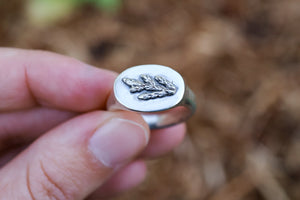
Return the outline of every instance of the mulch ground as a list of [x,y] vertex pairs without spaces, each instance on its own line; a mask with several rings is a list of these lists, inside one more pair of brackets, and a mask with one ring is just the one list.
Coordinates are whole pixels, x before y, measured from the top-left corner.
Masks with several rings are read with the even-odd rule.
[[158,160],[149,162],[149,171],[146,181],[139,187],[115,199],[172,200],[197,200],[201,199],[220,200],[279,200],[300,199],[300,63],[300,6],[298,0],[272,1],[248,0],[244,1],[230,0],[225,1],[195,0],[178,1],[174,0],[125,0],[122,10],[115,14],[106,14],[90,6],[79,7],[72,15],[50,26],[41,28],[31,25],[24,15],[24,1],[10,0],[0,6],[0,46],[8,46],[48,50],[72,56],[96,66],[120,72],[128,67],[139,64],[154,63],[170,66],[181,73],[197,96],[198,111],[188,122],[188,133],[184,143],[172,153]]

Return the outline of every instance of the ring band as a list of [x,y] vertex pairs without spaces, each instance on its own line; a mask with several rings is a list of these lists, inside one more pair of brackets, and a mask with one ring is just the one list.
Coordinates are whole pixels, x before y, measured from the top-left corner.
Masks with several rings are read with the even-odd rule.
[[182,77],[179,73],[168,67],[160,65],[139,65],[127,69],[120,74],[116,79],[114,83],[114,87],[107,104],[107,108],[111,111],[120,110],[128,110],[140,113],[151,129],[156,129],[168,127],[177,124],[186,120],[195,112],[196,108],[195,98],[193,92],[186,86]]

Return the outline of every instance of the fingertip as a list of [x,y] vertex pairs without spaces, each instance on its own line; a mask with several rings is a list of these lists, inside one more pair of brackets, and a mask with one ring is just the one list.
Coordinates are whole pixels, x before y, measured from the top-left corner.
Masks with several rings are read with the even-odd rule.
[[[111,71],[95,67],[82,62],[76,59],[48,52],[37,52],[44,55],[43,59],[38,59],[33,63],[27,64],[27,75],[28,85],[36,101],[41,105],[79,112],[84,112],[96,109],[105,108],[106,101],[109,95],[116,77],[116,73]],[[38,53],[36,52],[32,52],[32,57]],[[51,66],[56,65],[56,68]]]
[[34,50],[28,50],[0,48],[0,74],[6,78],[0,80],[1,85],[5,86],[0,89],[0,110],[9,111],[30,108],[36,105],[40,105],[60,109],[78,112],[84,112],[102,108],[105,108],[107,98],[113,86],[114,81],[116,77],[116,73],[111,71],[102,69],[88,65],[76,59],[50,52]]
[[149,143],[150,138],[150,136],[151,138],[150,133],[151,135],[149,126],[143,118],[142,115],[139,114],[135,112],[131,111],[118,111],[118,115],[119,117],[124,119],[128,119],[135,122],[141,126],[142,126],[144,130],[145,128],[146,138],[147,143]]
[[91,195],[94,197],[106,197],[120,193],[135,187],[141,183],[145,179],[147,172],[147,167],[144,161],[142,160],[138,160],[131,163],[116,173],[100,188],[95,192]]
[[185,136],[186,132],[186,123],[182,123],[168,128],[162,129],[160,129],[152,131],[151,135],[150,140],[147,147],[142,154],[143,157],[151,158],[155,158],[156,157],[161,156],[171,151],[179,145],[183,140]]

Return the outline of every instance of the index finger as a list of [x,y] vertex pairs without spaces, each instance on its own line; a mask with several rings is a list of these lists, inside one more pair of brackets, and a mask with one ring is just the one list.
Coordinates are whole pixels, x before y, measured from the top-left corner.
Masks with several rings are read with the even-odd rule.
[[104,108],[108,96],[112,87],[116,74],[110,71],[97,68],[90,66],[72,58],[48,52],[42,51],[24,50],[5,48],[0,48],[0,112],[9,111],[28,108],[40,105],[78,112],[83,112],[95,109]]

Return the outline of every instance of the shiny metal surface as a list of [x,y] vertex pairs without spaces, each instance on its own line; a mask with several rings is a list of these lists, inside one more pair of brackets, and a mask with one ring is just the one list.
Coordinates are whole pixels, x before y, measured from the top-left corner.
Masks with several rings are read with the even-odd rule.
[[152,130],[153,129],[164,128],[187,120],[194,112],[196,108],[193,92],[186,86],[184,81],[180,74],[174,70],[168,67],[160,65],[139,65],[127,69],[120,74],[116,79],[114,85],[113,92],[110,97],[107,104],[108,110],[129,110],[137,112],[141,114]]

